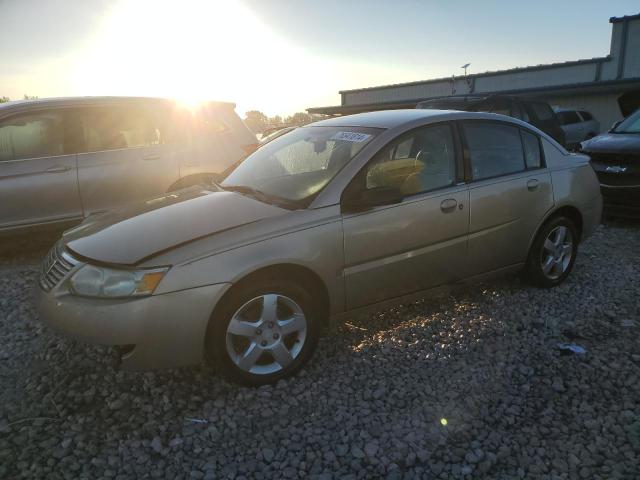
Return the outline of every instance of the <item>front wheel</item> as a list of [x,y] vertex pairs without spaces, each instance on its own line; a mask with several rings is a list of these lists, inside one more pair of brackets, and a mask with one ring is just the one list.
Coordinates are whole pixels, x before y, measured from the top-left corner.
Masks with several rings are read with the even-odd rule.
[[561,216],[550,220],[541,228],[536,237],[530,251],[525,272],[527,278],[531,283],[544,288],[550,288],[561,284],[569,275],[573,267],[577,253],[578,243],[578,232],[573,222],[567,218]]
[[248,385],[256,386],[273,383],[296,373],[311,356],[318,342],[319,330],[317,311],[310,295],[300,286],[294,283],[271,280],[258,282],[250,287],[239,287],[214,314],[207,336],[207,351],[228,380]]

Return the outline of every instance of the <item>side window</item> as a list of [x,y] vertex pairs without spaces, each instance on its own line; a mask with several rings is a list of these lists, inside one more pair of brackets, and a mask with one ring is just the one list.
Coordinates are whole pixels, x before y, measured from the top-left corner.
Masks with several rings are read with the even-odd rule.
[[21,159],[56,156],[65,154],[64,130],[64,123],[63,114],[56,112],[44,112],[38,113],[19,115],[0,122],[0,161],[16,160]]
[[151,117],[144,109],[132,107],[99,107],[82,111],[80,115],[80,123],[84,138],[85,152],[92,152],[149,146],[161,143],[161,133],[159,127],[152,122]]
[[548,104],[540,102],[532,102],[530,105],[535,115],[539,120],[543,121],[553,119],[554,113],[551,109]]
[[542,162],[539,138],[534,134],[523,130],[521,130],[526,164],[527,169],[534,169],[542,167]]
[[561,111],[556,114],[559,120],[561,125],[569,125],[578,123],[582,122],[576,111]]
[[519,129],[516,127],[504,124],[476,122],[467,122],[462,125],[470,157],[473,179],[478,180],[519,172],[525,169],[522,146]]
[[454,138],[450,125],[444,124],[418,129],[393,142],[378,153],[372,162],[366,167],[365,176],[367,189],[386,186],[399,188],[405,196],[408,196],[452,185],[455,181],[456,175],[456,159]]

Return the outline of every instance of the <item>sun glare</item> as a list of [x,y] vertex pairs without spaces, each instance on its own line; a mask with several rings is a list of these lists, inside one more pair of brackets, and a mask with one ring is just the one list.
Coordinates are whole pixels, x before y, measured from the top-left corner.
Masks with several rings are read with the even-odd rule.
[[[311,67],[317,63],[277,36],[265,25],[241,2],[232,0],[222,2],[201,0],[163,1],[131,1],[119,2],[108,14],[83,53],[83,60],[78,66],[75,76],[78,91],[84,94],[164,96],[171,97],[191,106],[203,100],[220,100],[237,102],[239,112],[244,113],[243,108],[261,108],[267,112],[280,113],[310,102],[309,93],[322,80],[322,76],[308,74]],[[300,74],[300,79],[291,74],[291,70]]]

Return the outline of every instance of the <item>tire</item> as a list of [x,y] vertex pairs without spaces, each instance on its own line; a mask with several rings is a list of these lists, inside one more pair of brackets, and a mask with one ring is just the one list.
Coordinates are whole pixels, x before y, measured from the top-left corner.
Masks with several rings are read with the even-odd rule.
[[263,279],[244,285],[240,284],[223,300],[223,304],[213,312],[207,333],[206,344],[208,356],[218,367],[222,375],[229,381],[250,386],[257,386],[274,383],[297,373],[313,354],[318,342],[320,331],[319,309],[314,303],[312,296],[298,283],[273,279]]
[[531,247],[525,269],[525,277],[530,283],[543,288],[552,288],[564,282],[572,270],[578,251],[578,231],[574,223],[569,219],[563,216],[557,216],[547,221],[540,229]]

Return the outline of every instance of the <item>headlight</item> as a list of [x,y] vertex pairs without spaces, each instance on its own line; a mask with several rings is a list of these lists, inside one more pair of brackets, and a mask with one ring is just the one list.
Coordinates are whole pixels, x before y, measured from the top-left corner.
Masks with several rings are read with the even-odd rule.
[[120,270],[89,265],[83,265],[70,279],[72,292],[82,296],[116,298],[151,295],[156,288],[167,271],[169,267],[147,270]]

